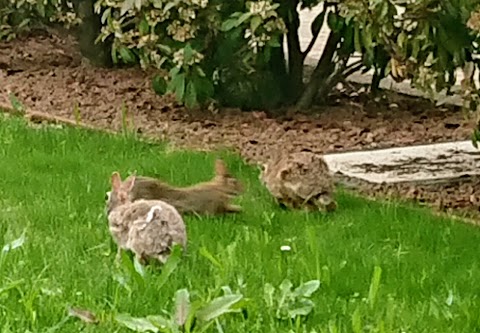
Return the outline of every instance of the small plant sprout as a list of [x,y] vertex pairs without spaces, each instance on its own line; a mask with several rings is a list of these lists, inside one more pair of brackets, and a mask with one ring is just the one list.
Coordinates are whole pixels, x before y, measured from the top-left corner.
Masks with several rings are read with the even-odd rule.
[[315,280],[307,281],[296,288],[292,290],[293,286],[292,282],[286,278],[279,286],[277,289],[269,283],[265,284],[264,291],[264,301],[266,302],[266,306],[272,310],[272,315],[281,320],[297,320],[301,317],[307,316],[314,309],[314,303],[310,298],[314,292],[316,292],[320,286],[320,280]]
[[75,121],[78,126],[81,122],[81,114],[78,102],[75,102],[73,110]]

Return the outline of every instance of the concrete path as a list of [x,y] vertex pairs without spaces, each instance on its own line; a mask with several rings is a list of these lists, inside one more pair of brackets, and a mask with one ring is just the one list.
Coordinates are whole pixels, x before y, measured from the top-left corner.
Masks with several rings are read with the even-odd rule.
[[330,154],[324,155],[325,160],[332,172],[342,174],[349,177],[358,178],[371,183],[425,182],[437,182],[442,180],[459,178],[465,176],[480,176],[480,151],[473,146],[471,141],[453,142],[406,147]]

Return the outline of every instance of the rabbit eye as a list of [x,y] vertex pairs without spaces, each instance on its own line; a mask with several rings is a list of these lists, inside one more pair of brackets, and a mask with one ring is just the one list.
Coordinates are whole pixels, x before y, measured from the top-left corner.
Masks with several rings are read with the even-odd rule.
[[105,196],[105,200],[109,200],[110,199],[111,191],[107,191],[109,192],[106,192]]

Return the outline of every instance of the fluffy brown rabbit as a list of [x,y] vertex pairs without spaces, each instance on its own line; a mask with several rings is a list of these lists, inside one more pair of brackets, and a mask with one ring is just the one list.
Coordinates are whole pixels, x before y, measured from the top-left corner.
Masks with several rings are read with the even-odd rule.
[[259,177],[262,182],[273,196],[275,197],[278,203],[293,209],[303,208],[307,210],[333,211],[338,207],[334,198],[335,187],[333,177],[330,172],[328,166],[321,155],[309,152],[299,152],[288,154],[280,154],[263,165],[263,169]]
[[137,177],[131,193],[132,202],[140,199],[157,200],[162,200],[172,205],[182,214],[196,214],[215,215],[219,214],[240,212],[242,207],[230,203],[231,199],[243,192],[243,186],[241,182],[230,174],[222,160],[217,159],[215,163],[215,175],[212,180],[185,187],[175,187],[156,179],[148,177]]
[[180,244],[185,250],[187,241],[187,237],[185,225],[181,216],[175,208],[167,203],[159,200],[139,200],[135,202],[131,202],[129,195],[135,182],[135,175],[131,175],[123,183],[118,172],[113,172],[111,179],[111,184],[112,188],[108,195],[106,206],[108,217],[109,229],[113,238],[118,246],[117,261],[122,249],[132,251],[135,255],[140,263],[145,264],[152,258],[164,263],[168,257],[174,244]]

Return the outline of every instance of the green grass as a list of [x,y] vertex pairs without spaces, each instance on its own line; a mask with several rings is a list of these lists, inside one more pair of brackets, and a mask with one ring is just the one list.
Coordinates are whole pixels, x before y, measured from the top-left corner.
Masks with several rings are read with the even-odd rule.
[[[112,170],[119,170],[123,177],[134,170],[143,175],[157,175],[175,184],[183,185],[210,179],[216,154],[188,152],[165,152],[165,147],[100,133],[54,128],[32,129],[19,120],[1,118],[0,124],[0,245],[14,241],[25,231],[25,240],[22,246],[2,254],[0,261],[0,332],[124,332],[129,331],[113,319],[116,313],[128,313],[138,318],[172,309],[175,291],[187,287],[193,300],[205,302],[222,294],[221,287],[227,286],[244,296],[243,312],[226,314],[207,331],[216,332],[221,326],[225,332],[427,332],[480,332],[480,270],[478,257],[480,252],[480,232],[476,228],[433,216],[427,210],[388,203],[381,204],[338,193],[339,210],[329,215],[286,211],[278,208],[258,181],[258,170],[246,165],[236,156],[223,154],[231,171],[245,183],[246,192],[238,201],[246,211],[236,216],[209,218],[185,217],[189,239],[188,252],[164,284],[160,283],[161,271],[148,269],[142,283],[126,270],[116,269],[114,265],[115,250],[112,246],[104,210],[104,200]],[[311,297],[316,306],[309,315],[292,321],[276,317],[276,304],[269,306],[263,296],[266,284],[278,287],[285,278],[295,285],[314,279],[322,281],[320,287]],[[67,318],[66,305],[73,305],[94,311],[102,321],[97,325],[88,325],[74,318]],[[372,278],[375,266],[382,268],[377,294]],[[291,252],[280,252],[281,245],[291,245]],[[127,278],[126,285],[117,282],[120,275]]]

